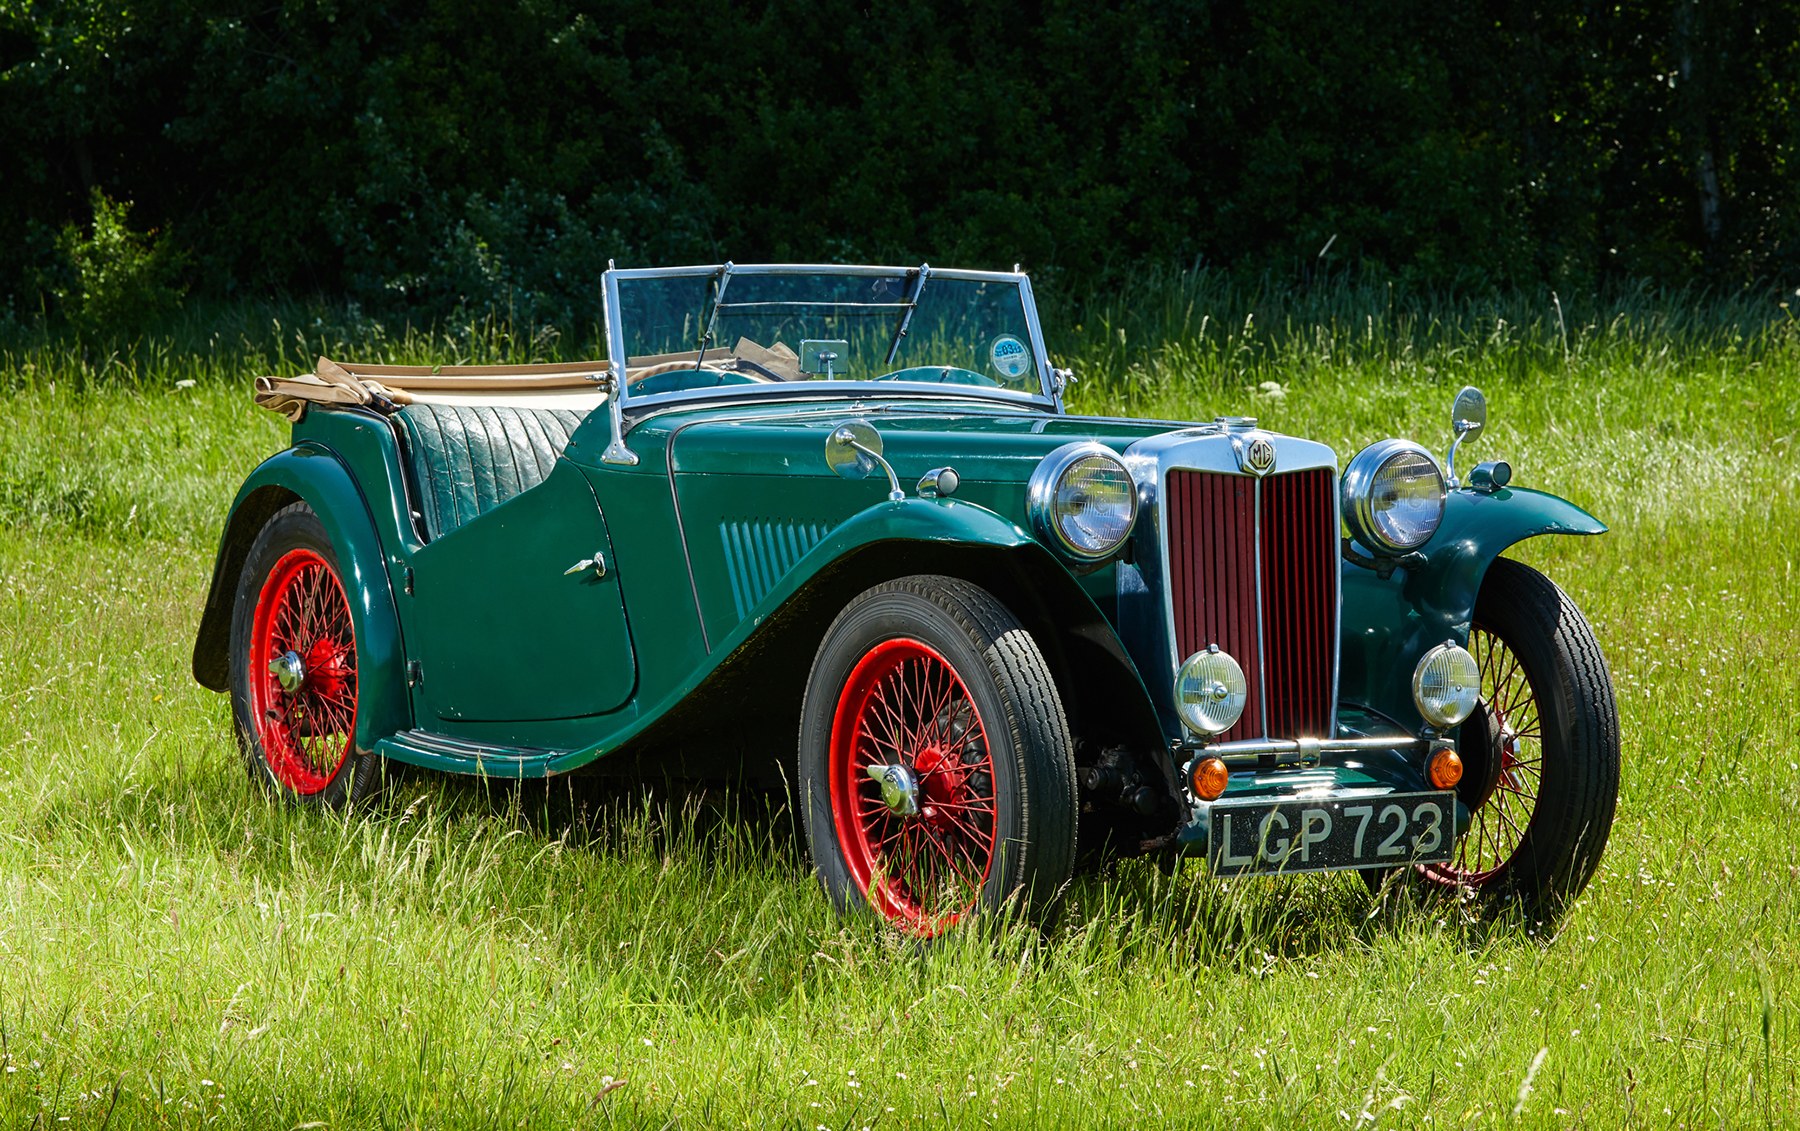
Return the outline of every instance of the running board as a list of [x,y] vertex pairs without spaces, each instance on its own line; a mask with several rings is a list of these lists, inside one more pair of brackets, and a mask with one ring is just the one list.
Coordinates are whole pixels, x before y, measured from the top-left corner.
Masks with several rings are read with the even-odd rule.
[[568,752],[556,749],[516,746],[473,741],[412,728],[376,742],[376,752],[397,761],[439,770],[504,778],[534,778],[544,776],[544,766],[550,760]]

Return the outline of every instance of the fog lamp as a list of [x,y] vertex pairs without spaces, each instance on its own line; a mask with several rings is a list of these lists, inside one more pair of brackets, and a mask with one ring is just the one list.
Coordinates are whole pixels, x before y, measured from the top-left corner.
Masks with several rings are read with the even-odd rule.
[[1197,799],[1204,801],[1214,801],[1224,792],[1229,779],[1229,771],[1223,760],[1217,757],[1206,757],[1193,762],[1190,772],[1190,786]]
[[1195,653],[1181,665],[1175,683],[1175,705],[1184,723],[1193,731],[1204,734],[1218,734],[1230,729],[1242,715],[1247,701],[1247,685],[1243,671],[1236,660],[1213,644],[1207,650]]
[[1425,720],[1440,728],[1455,726],[1468,717],[1476,705],[1480,690],[1480,671],[1470,652],[1453,643],[1447,642],[1427,651],[1416,668],[1413,678],[1413,692],[1416,706]]
[[1427,775],[1431,784],[1437,789],[1451,789],[1460,782],[1463,772],[1462,760],[1456,751],[1448,747],[1438,749],[1431,754],[1427,764]]

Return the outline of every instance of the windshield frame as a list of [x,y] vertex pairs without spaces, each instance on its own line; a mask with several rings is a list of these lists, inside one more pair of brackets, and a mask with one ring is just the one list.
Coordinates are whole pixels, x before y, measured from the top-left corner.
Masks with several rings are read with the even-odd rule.
[[[621,411],[636,406],[664,406],[685,401],[831,395],[858,397],[890,397],[897,393],[941,397],[997,399],[1016,404],[1040,406],[1059,413],[1063,410],[1060,393],[1044,343],[1041,326],[1028,276],[1021,272],[996,272],[937,268],[922,264],[909,267],[835,264],[725,264],[651,268],[608,268],[603,277],[603,324],[616,399]],[[853,381],[807,382],[803,388],[793,384],[739,385],[632,395],[625,379],[626,346],[618,285],[633,280],[680,277],[723,278],[752,275],[831,274],[856,277],[908,275],[924,271],[931,280],[957,280],[1006,284],[1018,287],[1038,385],[1037,391],[899,381]]]

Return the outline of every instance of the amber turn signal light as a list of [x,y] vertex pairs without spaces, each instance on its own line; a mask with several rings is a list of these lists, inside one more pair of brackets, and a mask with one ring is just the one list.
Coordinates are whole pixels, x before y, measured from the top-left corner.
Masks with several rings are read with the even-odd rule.
[[1428,760],[1427,773],[1430,783],[1438,789],[1450,789],[1457,785],[1461,779],[1463,772],[1462,760],[1455,750],[1445,747],[1435,751]]
[[1203,801],[1212,801],[1217,799],[1225,790],[1229,777],[1229,772],[1223,760],[1217,757],[1208,757],[1195,761],[1190,772],[1190,783],[1194,796]]

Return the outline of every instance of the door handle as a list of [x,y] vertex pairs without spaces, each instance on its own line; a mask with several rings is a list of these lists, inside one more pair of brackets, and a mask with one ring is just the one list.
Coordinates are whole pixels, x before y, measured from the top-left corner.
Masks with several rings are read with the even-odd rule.
[[577,562],[563,572],[565,576],[576,575],[593,568],[596,577],[606,577],[607,567],[601,552],[597,552],[590,558],[585,558]]

